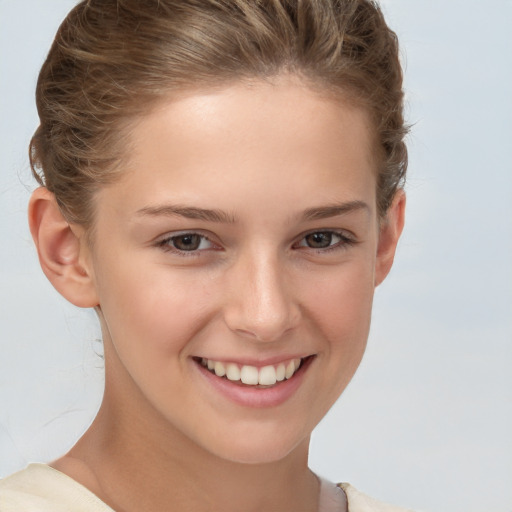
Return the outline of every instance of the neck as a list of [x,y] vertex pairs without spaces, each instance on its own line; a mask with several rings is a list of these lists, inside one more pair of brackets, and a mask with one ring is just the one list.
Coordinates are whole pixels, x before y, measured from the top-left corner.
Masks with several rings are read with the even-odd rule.
[[117,512],[174,510],[199,512],[215,510],[226,512],[278,511],[282,512],[304,510],[313,512],[317,510],[319,486],[318,480],[308,468],[307,461],[309,438],[305,440],[283,459],[259,464],[245,464],[222,459],[200,447],[163,419],[147,404],[144,413],[130,414],[130,409],[106,391],[102,406],[93,424],[67,456],[55,463],[54,467],[66,473],[87,487]]

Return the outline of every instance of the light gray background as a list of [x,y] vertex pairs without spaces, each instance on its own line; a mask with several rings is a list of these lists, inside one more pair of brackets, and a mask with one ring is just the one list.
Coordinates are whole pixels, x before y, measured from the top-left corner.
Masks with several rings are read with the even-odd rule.
[[[415,124],[409,143],[408,221],[392,275],[377,292],[368,353],[352,384],[312,436],[311,467],[332,480],[348,481],[376,497],[420,510],[446,512],[511,512],[512,504],[512,154],[512,0],[384,0],[383,6],[392,27],[399,33],[404,55],[409,121]],[[49,461],[67,450],[92,420],[101,396],[102,382],[99,335],[93,314],[68,306],[45,280],[40,271],[26,225],[26,205],[32,185],[25,148],[37,123],[33,95],[37,73],[60,21],[75,2],[71,0],[0,0],[0,477],[23,467],[30,461]]]

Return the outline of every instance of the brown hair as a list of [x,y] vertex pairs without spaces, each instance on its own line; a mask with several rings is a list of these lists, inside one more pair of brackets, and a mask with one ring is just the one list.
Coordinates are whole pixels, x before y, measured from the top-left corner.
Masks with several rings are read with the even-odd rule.
[[40,124],[30,143],[31,168],[38,182],[53,192],[63,213],[70,221],[89,226],[93,219],[93,195],[100,185],[115,181],[126,149],[127,125],[174,90],[247,78],[266,78],[286,71],[297,74],[308,83],[349,98],[368,109],[372,117],[378,144],[376,151],[379,163],[377,193],[379,215],[385,214],[398,188],[403,185],[407,164],[407,152],[404,141],[402,73],[399,61],[397,37],[387,26],[378,5],[371,0],[83,0],[71,11],[60,27],[39,76],[36,95]]

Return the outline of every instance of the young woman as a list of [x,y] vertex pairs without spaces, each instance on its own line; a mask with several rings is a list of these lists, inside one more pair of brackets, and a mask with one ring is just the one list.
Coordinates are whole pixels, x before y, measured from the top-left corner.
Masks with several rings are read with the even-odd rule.
[[374,290],[388,274],[404,221],[405,128],[402,113],[402,79],[396,39],[373,2],[362,0],[202,0],[90,0],[79,3],[61,26],[40,75],[36,94],[41,123],[31,142],[31,162],[40,186],[32,195],[28,219],[43,271],[57,290],[75,306],[96,309],[103,332],[106,377],[104,399],[94,423],[68,454],[48,465],[36,464],[0,482],[0,511],[246,511],[362,511],[397,510],[362,495],[348,484],[328,484],[307,469],[309,435],[350,381],[362,357],[367,339]]

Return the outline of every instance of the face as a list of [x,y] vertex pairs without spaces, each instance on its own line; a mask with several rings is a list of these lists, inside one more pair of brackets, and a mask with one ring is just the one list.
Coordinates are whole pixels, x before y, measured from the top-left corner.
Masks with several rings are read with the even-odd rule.
[[98,192],[94,243],[86,258],[101,312],[106,351],[107,391],[132,410],[134,419],[150,408],[165,426],[210,453],[232,461],[261,462],[281,459],[303,443],[349,382],[363,355],[368,334],[373,293],[378,277],[379,224],[376,212],[375,174],[370,133],[365,112],[326,98],[293,80],[284,79],[275,83],[240,84],[172,99],[136,124],[131,135],[130,163],[121,181]]

